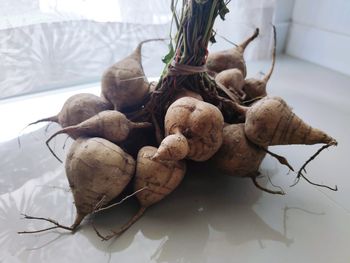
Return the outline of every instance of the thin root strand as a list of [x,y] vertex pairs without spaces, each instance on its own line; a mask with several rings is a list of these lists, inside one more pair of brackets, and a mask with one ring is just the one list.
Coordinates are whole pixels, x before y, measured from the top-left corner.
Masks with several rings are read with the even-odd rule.
[[[338,188],[336,184],[334,187],[332,187],[326,185],[315,183],[311,181],[306,177],[302,174],[301,173],[301,177],[306,180],[309,184],[320,187],[326,188],[332,191],[338,191]],[[299,181],[298,179],[297,183]],[[293,186],[296,184],[292,185]]]
[[279,191],[277,191],[266,188],[259,184],[257,180],[257,176],[252,176],[251,178],[255,186],[259,189],[268,193],[272,194],[285,195],[285,192],[281,190]]
[[289,164],[288,160],[284,157],[274,153],[263,147],[260,148],[265,151],[265,152],[269,154],[278,160],[282,165],[286,165],[291,171],[294,171],[294,168]]
[[92,223],[91,223],[94,230],[97,236],[101,238],[103,242],[104,241],[105,241],[109,240],[105,238],[106,237],[102,235],[98,230],[95,224],[94,223],[93,221]]
[[65,140],[63,145],[62,150],[65,150],[66,144],[68,140],[70,137],[68,134]]
[[337,191],[339,187],[335,186],[336,187],[330,187],[326,185],[315,183],[309,180],[303,173],[303,172],[306,173],[306,166],[313,160],[325,149],[326,149],[331,146],[336,146],[337,144],[338,143],[334,140],[328,144],[324,145],[313,155],[305,162],[299,170],[297,174],[297,176],[294,183],[289,187],[291,187],[295,186],[300,180],[300,178],[302,178],[312,185],[314,185],[320,187],[326,188],[332,191]]
[[79,224],[80,222],[79,223],[75,222],[72,226],[67,226],[59,224],[58,222],[54,220],[49,218],[38,217],[30,216],[25,214],[21,214],[24,216],[24,219],[35,220],[40,220],[49,222],[55,225],[55,226],[42,229],[38,230],[28,231],[19,231],[18,234],[28,234],[44,232],[50,230],[60,228],[71,231],[73,232]]
[[101,236],[103,235],[99,236],[104,239],[102,240],[108,240],[114,237],[118,237],[122,234],[129,228],[140,218],[141,218],[147,208],[145,207],[141,207],[137,213],[123,226],[117,231],[112,231],[113,234],[112,234],[105,236]]
[[105,207],[101,207],[102,200],[97,204],[93,213],[97,213],[102,211],[107,210],[115,206],[122,204],[122,203],[138,193],[144,190],[148,189],[148,187],[146,186],[134,192],[129,195],[126,196],[121,200],[116,203],[114,203],[110,205]]
[[54,157],[61,163],[63,163],[63,162],[56,154],[50,146],[49,143],[51,139],[50,137],[46,142],[46,144],[49,150]]
[[31,234],[43,232],[50,230],[60,228],[57,226],[52,226],[54,227],[50,227],[43,229],[31,231],[20,231],[16,233],[20,234]]

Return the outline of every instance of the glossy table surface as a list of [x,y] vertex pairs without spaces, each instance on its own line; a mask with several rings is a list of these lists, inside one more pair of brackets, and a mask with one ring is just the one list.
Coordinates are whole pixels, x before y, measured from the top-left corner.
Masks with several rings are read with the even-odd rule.
[[[133,198],[114,208],[87,218],[74,236],[64,230],[55,230],[44,233],[18,236],[17,231],[38,229],[49,226],[47,222],[22,219],[21,213],[52,218],[63,224],[71,224],[75,215],[73,201],[65,175],[64,168],[49,152],[45,145],[45,139],[60,127],[52,124],[46,132],[44,124],[31,127],[21,132],[25,125],[37,119],[55,114],[68,96],[81,91],[99,93],[98,84],[4,101],[0,102],[0,120],[2,124],[0,138],[0,262],[179,262],[317,262],[321,263],[332,262],[343,263],[350,262],[350,183],[348,166],[350,143],[349,135],[350,119],[350,77],[283,55],[277,62],[275,71],[268,88],[269,94],[282,96],[300,117],[312,125],[325,131],[338,140],[339,145],[322,152],[307,168],[307,176],[314,181],[332,186],[337,185],[339,190],[335,192],[312,186],[302,180],[294,187],[289,187],[294,181],[296,175],[270,157],[266,157],[261,168],[262,178],[260,182],[270,188],[275,188],[268,182],[267,175],[274,184],[282,187],[287,194],[283,196],[272,195],[256,189],[250,180],[228,177],[213,171],[205,171],[195,167],[191,169],[178,189],[160,203],[150,208],[142,218],[118,239],[103,242],[96,235],[91,225],[92,220],[101,232],[108,233],[109,229],[117,229],[137,211],[138,205]],[[270,150],[285,156],[297,170],[320,146],[292,146],[270,147]],[[63,158],[72,140],[67,141],[64,150],[65,136],[58,136],[52,143],[58,155]],[[267,71],[270,62],[248,63],[249,72]],[[21,135],[19,147],[17,135]]]

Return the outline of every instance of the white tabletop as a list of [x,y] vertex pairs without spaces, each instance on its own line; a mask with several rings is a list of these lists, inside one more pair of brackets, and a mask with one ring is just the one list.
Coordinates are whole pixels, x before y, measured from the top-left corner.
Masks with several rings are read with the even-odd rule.
[[[307,176],[314,181],[332,186],[338,185],[340,191],[334,192],[312,186],[302,180],[294,187],[289,187],[296,176],[269,156],[265,159],[261,168],[262,175],[269,175],[275,185],[280,185],[288,194],[284,196],[271,195],[256,189],[250,180],[227,177],[214,172],[204,172],[196,168],[190,172],[176,191],[158,204],[151,207],[141,219],[119,238],[106,242],[97,237],[90,223],[92,219],[104,234],[110,229],[118,229],[138,208],[137,202],[131,199],[119,206],[86,219],[74,236],[62,229],[39,234],[18,235],[17,231],[38,229],[50,225],[46,222],[24,220],[20,214],[24,212],[33,215],[53,218],[64,224],[71,225],[75,214],[73,201],[64,172],[64,166],[55,160],[45,146],[45,140],[59,127],[52,124],[46,134],[44,125],[38,125],[27,130],[31,132],[22,135],[20,148],[15,137],[26,124],[37,119],[49,116],[57,112],[67,97],[82,90],[98,93],[98,87],[88,86],[61,92],[49,93],[1,102],[0,107],[0,120],[2,124],[0,138],[0,262],[187,262],[325,262],[350,263],[350,180],[348,167],[350,143],[349,135],[350,115],[350,77],[289,57],[280,57],[268,89],[269,94],[282,96],[299,116],[312,125],[325,131],[338,140],[340,146],[330,148],[322,153],[307,168]],[[272,151],[285,156],[294,167],[299,168],[318,148],[318,146],[293,146],[269,147]],[[56,153],[63,158],[71,141],[62,149],[66,136],[58,136],[54,144]],[[250,76],[261,70],[267,71],[268,61],[248,64]],[[260,181],[272,188],[265,177]]]

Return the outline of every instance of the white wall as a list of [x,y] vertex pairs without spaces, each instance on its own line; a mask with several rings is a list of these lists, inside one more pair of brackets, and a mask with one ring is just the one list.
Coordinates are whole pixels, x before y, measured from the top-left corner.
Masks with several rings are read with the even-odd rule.
[[248,37],[252,35],[257,27],[260,29],[259,37],[251,43],[244,52],[245,60],[269,59],[271,56],[271,49],[273,45],[272,30],[273,17],[275,10],[275,0],[233,0],[228,5],[230,12],[225,17],[225,21],[222,21],[220,18],[216,19],[214,27],[218,35],[216,38],[218,43],[209,46],[209,51],[216,51],[231,48],[233,45],[223,40],[220,36],[223,36],[233,42],[239,44]]
[[[293,56],[324,66],[348,75],[350,75],[350,0],[295,0],[292,17],[292,21],[289,32],[286,49],[286,53]],[[289,0],[277,0],[282,2]]]
[[[259,26],[260,32],[259,37],[249,45],[245,53],[245,60],[268,59],[271,57],[271,51],[273,44],[272,29],[271,24],[275,24],[277,31],[277,53],[281,53],[285,52],[286,43],[289,29],[291,24],[294,5],[295,0],[232,0],[229,5],[230,12],[227,14],[224,22],[219,19],[216,20],[215,28],[218,34],[224,36],[234,42],[239,43],[244,39],[251,35],[255,28]],[[218,43],[210,47],[210,51],[215,51],[230,48],[231,44],[225,42],[219,37],[217,37]]]
[[285,52],[286,43],[289,29],[291,24],[294,5],[295,0],[276,0],[275,9],[274,23],[276,27],[277,35],[277,53],[281,53]]

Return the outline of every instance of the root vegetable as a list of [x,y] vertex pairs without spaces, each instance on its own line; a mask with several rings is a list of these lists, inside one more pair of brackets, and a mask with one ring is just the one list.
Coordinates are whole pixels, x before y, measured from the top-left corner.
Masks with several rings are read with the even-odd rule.
[[312,127],[306,123],[293,113],[291,109],[281,97],[273,97],[267,96],[252,105],[246,112],[245,133],[250,140],[256,144],[264,147],[270,145],[302,144],[310,145],[313,144],[322,143],[331,145],[335,145],[337,144],[336,140],[320,130]]
[[[157,152],[156,159],[161,160],[177,160],[168,158],[177,156],[182,157],[182,153],[186,153],[186,143],[183,136],[187,139],[188,147],[188,153],[186,158],[196,161],[205,161],[214,155],[221,145],[222,141],[222,131],[224,124],[222,113],[213,105],[190,97],[184,97],[177,100],[169,107],[165,116],[165,130],[166,136],[171,135],[177,135],[169,138],[166,137]],[[171,140],[176,143],[170,143]]]
[[[29,216],[25,218],[43,220],[53,223],[52,227],[23,233],[36,233],[58,228],[74,231],[88,214],[95,213],[119,204],[131,196],[136,196],[140,204],[140,209],[128,223],[105,239],[120,235],[142,216],[148,207],[160,201],[178,187],[186,171],[186,159],[202,162],[200,166],[204,167],[206,161],[213,157],[212,161],[222,170],[231,175],[251,178],[257,187],[271,193],[283,194],[283,191],[268,191],[257,183],[258,168],[266,152],[275,157],[282,163],[290,166],[284,158],[268,151],[268,145],[326,143],[299,170],[296,183],[301,177],[314,185],[303,175],[306,165],[323,150],[338,143],[325,133],[311,127],[298,118],[280,97],[266,97],[258,101],[248,108],[242,105],[242,99],[253,99],[266,95],[266,84],[271,76],[275,62],[275,47],[270,71],[262,81],[248,79],[242,84],[247,72],[243,54],[246,48],[259,34],[258,28],[250,38],[235,48],[207,55],[208,40],[213,39],[212,28],[217,16],[224,17],[228,10],[226,5],[228,1],[182,1],[182,8],[177,8],[173,5],[173,20],[179,30],[169,45],[169,53],[164,57],[165,67],[157,84],[148,83],[143,70],[141,58],[141,46],[150,40],[141,42],[134,52],[108,69],[103,75],[101,97],[98,102],[125,113],[131,121],[152,121],[154,129],[145,130],[157,139],[158,148],[152,147],[139,148],[144,142],[137,145],[133,142],[140,139],[137,134],[141,130],[132,128],[151,127],[149,123],[132,123],[121,112],[96,110],[77,99],[76,104],[66,106],[75,110],[64,110],[56,116],[37,121],[58,121],[64,128],[52,136],[47,143],[58,134],[66,132],[76,139],[68,154],[65,168],[76,206],[76,218],[72,226],[64,226],[51,219]],[[136,170],[133,185],[135,192],[110,206],[105,205],[127,191],[126,187]],[[82,120],[78,118],[72,126],[70,118],[73,112],[84,112],[89,109],[94,113]],[[133,145],[133,154],[138,151],[137,162],[120,148],[126,149]],[[224,126],[224,115],[227,123],[239,123],[244,119],[245,123]],[[206,72],[216,76],[216,82]],[[60,115],[69,122],[60,121]],[[276,47],[276,33],[274,27],[274,38]],[[95,138],[99,135],[108,139]],[[120,143],[120,147],[110,141]]]
[[245,61],[243,55],[246,48],[259,34],[259,30],[260,29],[256,28],[255,33],[242,43],[236,47],[231,49],[217,52],[210,53],[207,58],[206,65],[210,73],[218,73],[224,70],[232,68],[238,68],[242,73],[245,78],[247,73]]
[[49,142],[56,136],[59,134],[66,133],[70,136],[75,139],[79,137],[100,137],[108,140],[112,142],[117,143],[124,141],[127,137],[132,129],[144,128],[148,128],[153,127],[151,123],[144,122],[140,123],[135,123],[128,120],[125,115],[117,111],[110,110],[101,112],[92,117],[77,125],[67,127],[60,130],[55,133],[47,140],[46,144],[49,146]]
[[120,192],[124,189],[131,179],[135,170],[135,162],[133,158],[122,150],[120,147],[102,138],[91,138],[87,139],[79,139],[74,142],[67,156],[65,167],[67,176],[73,195],[78,215],[86,215],[93,212],[98,202],[102,201],[99,206],[102,206],[118,196]]
[[252,143],[246,138],[244,130],[244,123],[240,124],[234,124],[226,126],[223,130],[223,141],[222,145],[218,151],[213,157],[210,161],[216,168],[228,175],[238,177],[250,177],[255,176],[258,171],[260,165],[262,161],[266,154],[266,152],[259,147]]
[[115,233],[103,238],[107,240],[115,236],[118,236],[124,232],[142,216],[148,207],[160,201],[176,189],[182,180],[186,172],[186,165],[185,161],[157,161],[152,158],[158,149],[150,146],[146,146],[139,151],[136,166],[136,171],[134,179],[134,189],[136,193],[136,196],[141,206],[139,210],[131,220],[122,227],[121,227],[119,231],[112,231]]
[[266,96],[267,95],[266,90],[266,86],[273,72],[274,67],[275,63],[276,51],[276,30],[273,25],[274,35],[274,44],[272,58],[272,64],[270,69],[267,75],[261,80],[253,78],[244,79],[242,71],[236,68],[232,69],[229,69],[222,71],[215,76],[215,81],[230,90],[234,94],[242,101],[244,100],[249,101]]
[[34,122],[28,125],[36,124],[42,122],[55,122],[61,125],[63,128],[66,127],[78,124],[93,116],[102,111],[113,109],[113,105],[99,97],[95,95],[87,93],[80,93],[72,96],[65,102],[61,110],[57,115],[39,120]]
[[185,161],[157,161],[152,158],[158,149],[154,147],[146,146],[141,149],[138,155],[134,186],[135,184],[135,191],[147,187],[147,189],[140,192],[136,195],[142,207],[148,207],[160,201],[174,190],[181,183],[186,171],[186,165]]
[[41,232],[55,228],[62,228],[73,231],[79,226],[84,217],[93,212],[98,208],[105,205],[120,194],[132,178],[135,170],[135,162],[133,158],[126,153],[118,146],[102,138],[93,138],[85,139],[79,138],[73,144],[68,154],[65,167],[67,178],[72,192],[77,213],[76,218],[72,226],[65,226],[61,225],[55,221],[38,217],[26,216],[29,219],[36,219],[48,221],[56,225],[54,227],[33,231],[25,231],[19,233],[32,233]]
[[187,140],[185,136],[184,136],[178,131],[174,134],[172,134],[165,137],[162,141],[157,151],[153,157],[153,160],[181,160],[185,158],[189,153],[189,145]]
[[244,132],[244,123],[234,124],[225,127],[223,133],[223,142],[220,148],[210,161],[210,164],[216,169],[228,175],[236,177],[244,177],[251,178],[255,186],[261,190],[273,194],[285,195],[282,189],[277,191],[268,189],[260,185],[257,180],[258,175],[260,174],[258,170],[267,152],[268,153],[277,159],[282,164],[288,166],[292,171],[293,169],[285,158],[269,151],[268,150],[249,141]]
[[148,39],[150,40],[145,40],[139,43],[135,50],[129,55],[113,65],[105,71],[102,77],[102,91],[101,95],[113,104],[115,110],[123,111],[130,107],[139,106],[149,93],[150,85],[148,82],[143,69],[141,55],[141,49],[143,44],[148,42],[163,39]]
[[239,98],[242,100],[244,100],[246,96],[245,92],[243,91],[243,87],[245,83],[245,81],[242,73],[241,70],[240,70],[236,68],[232,68],[234,69],[229,69],[222,71],[216,75],[215,80],[218,83],[224,86],[225,87]]
[[274,45],[272,55],[272,64],[270,70],[262,80],[251,78],[246,79],[242,88],[243,91],[246,96],[245,99],[249,101],[249,100],[253,100],[260,97],[264,97],[267,95],[266,88],[268,82],[271,77],[272,74],[274,69],[276,57],[276,29],[273,25]]

